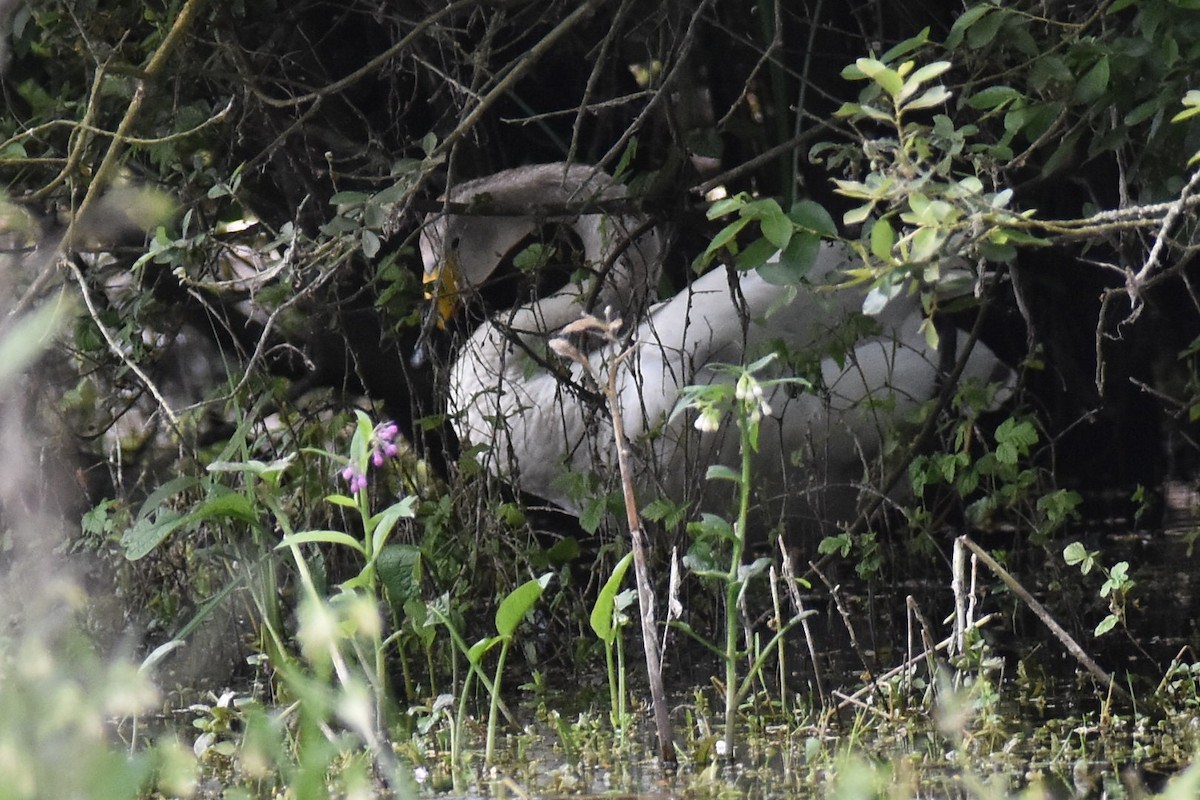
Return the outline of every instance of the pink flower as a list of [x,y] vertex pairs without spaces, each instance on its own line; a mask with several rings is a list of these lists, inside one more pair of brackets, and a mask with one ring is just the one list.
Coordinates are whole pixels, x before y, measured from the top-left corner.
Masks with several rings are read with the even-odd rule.
[[340,473],[341,477],[347,482],[351,493],[356,493],[366,488],[367,484],[367,480],[366,476],[358,472],[352,465],[347,465]]

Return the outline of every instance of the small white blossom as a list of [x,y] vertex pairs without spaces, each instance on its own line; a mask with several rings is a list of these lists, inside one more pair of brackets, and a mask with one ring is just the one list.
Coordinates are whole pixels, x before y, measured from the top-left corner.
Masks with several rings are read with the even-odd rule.
[[701,432],[715,432],[719,430],[721,419],[719,410],[711,405],[700,408],[700,412],[694,423],[694,427]]

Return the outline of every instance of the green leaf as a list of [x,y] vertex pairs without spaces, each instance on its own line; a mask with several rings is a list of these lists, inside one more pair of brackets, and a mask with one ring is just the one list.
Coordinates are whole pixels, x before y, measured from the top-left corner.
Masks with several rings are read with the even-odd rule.
[[945,238],[936,228],[921,228],[913,235],[910,256],[911,261],[915,263],[923,263],[933,261],[942,248]]
[[173,532],[189,522],[188,517],[172,509],[162,509],[159,514],[150,518],[141,518],[122,537],[121,542],[128,560],[137,561],[155,549]]
[[759,238],[752,242],[739,252],[735,259],[736,266],[743,271],[748,271],[756,269],[767,263],[779,250],[773,243],[766,238]]
[[868,218],[875,205],[874,201],[872,201],[847,211],[843,215],[843,222],[847,225],[853,225],[860,224]]
[[372,553],[380,552],[399,519],[414,517],[417,497],[410,495],[393,504],[369,519],[367,527],[371,531]]
[[901,95],[902,100],[912,96],[923,84],[940,76],[951,68],[951,63],[947,61],[937,61],[926,65],[920,68],[905,80],[904,89]]
[[[1123,121],[1126,126],[1133,127],[1152,117],[1164,108],[1163,98],[1155,97],[1141,103],[1135,107],[1124,116]],[[1200,113],[1200,108],[1197,108],[1195,112]]]
[[917,98],[905,104],[905,109],[910,111],[931,108],[945,104],[952,97],[952,93],[944,86],[936,86],[930,88]]
[[799,284],[818,258],[822,246],[819,236],[805,231],[801,231],[793,235],[787,247],[782,250],[777,261],[764,264],[758,268],[758,274],[768,283],[781,286],[795,286]]
[[1089,556],[1086,549],[1081,542],[1072,542],[1065,547],[1063,551],[1063,556],[1066,563],[1071,566],[1075,566],[1085,560]]
[[952,26],[944,44],[947,50],[954,50],[960,45],[966,32],[986,15],[996,8],[989,3],[981,3],[970,8],[958,17]]
[[749,217],[740,217],[724,227],[715,235],[702,255],[702,259],[707,259],[722,249],[734,242],[738,233],[751,221]]
[[858,58],[854,65],[865,75],[871,79],[894,98],[900,95],[903,88],[903,80],[897,72],[876,59],[870,58]]
[[716,219],[742,209],[748,201],[748,196],[744,193],[739,193],[733,196],[714,201],[706,212],[706,218],[710,220]]
[[201,484],[200,479],[188,476],[180,476],[164,483],[148,496],[142,505],[138,515],[139,519],[147,517],[159,507],[167,498]]
[[967,97],[966,102],[970,107],[980,110],[993,109],[1011,101],[1020,99],[1024,96],[1017,90],[1011,87],[1002,85],[988,87]]
[[526,614],[541,596],[552,577],[553,573],[546,573],[538,578],[530,580],[515,589],[502,601],[495,614],[495,626],[501,638],[510,638]]
[[188,516],[191,523],[199,522],[207,519],[222,518],[228,518],[243,521],[255,526],[259,525],[261,520],[257,510],[249,498],[242,494],[230,491],[226,491],[215,495],[201,502]]
[[844,557],[848,556],[850,552],[852,544],[852,540],[848,534],[841,534],[837,536],[829,536],[824,538],[818,545],[818,553],[822,555],[828,555],[835,554]]
[[1110,77],[1110,66],[1108,56],[1102,56],[1079,80],[1072,95],[1073,102],[1084,105],[1090,104],[1102,98],[1108,90]]
[[822,237],[832,238],[837,236],[837,226],[829,212],[820,204],[811,200],[800,200],[794,204],[788,212],[788,216],[796,227]]
[[418,599],[421,594],[422,554],[418,546],[407,544],[392,544],[384,547],[379,553],[376,560],[376,571],[385,590],[391,607],[396,610],[402,609],[408,601]]
[[1189,90],[1181,101],[1186,108],[1172,117],[1171,122],[1179,122],[1200,114],[1200,90]]
[[330,199],[329,203],[332,205],[358,205],[364,203],[370,198],[370,194],[358,191],[342,191],[334,194]]
[[793,224],[787,215],[775,204],[774,212],[766,216],[759,222],[764,237],[776,248],[782,250],[789,242],[794,230]]
[[713,464],[708,467],[705,476],[706,480],[728,480],[737,483],[741,483],[741,474],[733,469],[727,466],[719,464]]
[[379,251],[381,246],[381,242],[379,236],[372,230],[364,228],[361,233],[361,248],[364,256],[369,259],[375,258]]
[[1102,636],[1110,631],[1118,624],[1119,620],[1117,616],[1113,614],[1110,614],[1096,626],[1094,633],[1096,637]]
[[281,549],[293,545],[308,543],[323,543],[344,545],[352,548],[365,555],[365,551],[360,541],[345,532],[330,530],[312,530],[291,534],[283,537],[275,549]]
[[503,640],[498,636],[496,637],[489,637],[481,639],[469,648],[467,655],[469,662],[474,665],[478,665],[487,651]]
[[880,60],[886,63],[891,63],[925,45],[929,39],[930,28],[926,27],[913,36],[896,44],[888,50],[882,55]]
[[983,17],[980,21],[970,27],[966,32],[967,45],[971,49],[981,49],[992,42],[1007,18],[1002,9],[996,7],[995,12]]
[[630,552],[625,555],[614,567],[612,572],[599,594],[590,615],[590,625],[592,629],[601,640],[607,644],[611,644],[615,638],[616,630],[613,624],[616,597],[620,590],[621,584],[634,555]]
[[892,251],[895,241],[895,233],[887,219],[878,219],[871,228],[870,239],[871,252],[877,258],[889,264],[893,262]]

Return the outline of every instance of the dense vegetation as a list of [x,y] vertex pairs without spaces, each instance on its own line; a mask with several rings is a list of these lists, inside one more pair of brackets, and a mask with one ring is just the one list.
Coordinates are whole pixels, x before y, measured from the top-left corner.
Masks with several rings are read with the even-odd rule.
[[[771,551],[684,578],[689,616],[671,634],[722,643],[686,656],[699,684],[737,662],[751,678],[721,690],[750,717],[825,727],[839,715],[817,669],[785,670],[771,628],[801,643],[802,609],[787,592],[812,583],[833,632],[845,580],[861,595],[873,640],[854,643],[864,668],[903,641],[901,587],[916,574],[950,586],[955,538],[967,529],[1033,590],[1085,650],[1111,640],[1123,666],[1111,687],[1101,666],[1075,656],[1069,670],[1097,681],[1096,710],[1116,731],[1146,730],[1131,709],[1194,712],[1193,631],[1168,620],[1152,632],[1139,567],[1093,534],[1101,522],[1127,530],[1161,527],[1166,487],[1195,478],[1200,300],[1194,281],[1200,114],[1200,4],[1187,0],[979,4],[589,0],[585,2],[108,2],[0,2],[6,21],[0,149],[0,219],[9,295],[2,330],[5,443],[0,719],[44,718],[86,696],[81,738],[0,724],[0,771],[45,747],[85,754],[134,793],[154,771],[164,793],[193,791],[188,752],[166,744],[130,759],[102,759],[103,721],[237,687],[196,706],[202,760],[263,793],[277,780],[318,795],[330,773],[350,787],[436,761],[460,780],[468,717],[486,718],[489,762],[517,671],[570,757],[601,724],[566,726],[546,703],[546,682],[600,674],[594,705],[619,730],[630,722],[625,677],[642,687],[623,644],[639,637],[622,583],[629,545],[618,485],[577,484],[589,508],[578,521],[483,477],[475,452],[457,447],[440,399],[444,364],[411,365],[426,306],[416,237],[445,185],[520,165],[566,160],[599,165],[628,186],[631,205],[671,232],[664,285],[678,291],[701,269],[756,269],[782,249],[773,279],[798,286],[817,240],[841,237],[863,261],[856,278],[881,292],[919,291],[941,334],[977,335],[1020,371],[1019,391],[997,416],[967,387],[928,408],[913,442],[894,442],[876,487],[910,486],[905,506],[866,500],[857,521],[800,547],[808,574]],[[927,735],[976,756],[1004,751],[993,644],[961,629],[941,709],[960,703],[976,711]],[[673,544],[696,565],[731,555],[720,522],[653,500],[640,509],[653,530],[651,562],[663,599]],[[871,677],[877,702],[892,710],[930,707],[912,677]],[[1056,669],[1020,659],[1020,702],[1036,705]],[[0,787],[0,797],[52,796],[64,776],[28,767],[29,783]],[[1013,584],[990,608],[1039,624]],[[1195,743],[1174,736],[1171,753],[1129,755],[1178,769]],[[948,291],[952,263],[970,271],[974,291]],[[1147,550],[1180,553],[1185,547],[1156,531]],[[696,735],[691,755],[704,764],[716,738]],[[1026,630],[1015,654],[1054,640]],[[44,706],[5,691],[38,685]],[[144,659],[140,676],[127,671],[113,654]],[[1000,587],[999,564],[977,579]],[[706,699],[688,711],[708,725]]]

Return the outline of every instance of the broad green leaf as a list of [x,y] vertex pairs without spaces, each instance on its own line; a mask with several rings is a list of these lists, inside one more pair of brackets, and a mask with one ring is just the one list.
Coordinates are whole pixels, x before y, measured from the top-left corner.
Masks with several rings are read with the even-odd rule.
[[897,72],[876,59],[870,58],[860,58],[854,63],[862,73],[870,78],[888,93],[893,98],[898,97],[903,88],[903,80]]
[[749,271],[760,267],[768,262],[779,250],[773,243],[766,238],[759,238],[752,242],[739,252],[735,259],[735,264],[740,270]]
[[877,258],[889,264],[893,262],[892,251],[895,241],[895,233],[887,219],[878,219],[871,228],[870,239],[871,252]]
[[[1159,113],[1164,107],[1164,102],[1162,98],[1155,97],[1141,103],[1126,114],[1123,120],[1124,124],[1131,127],[1135,126]],[[1200,107],[1198,107],[1195,112],[1200,113]]]
[[1103,56],[1082,76],[1076,86],[1072,96],[1073,102],[1084,105],[1090,104],[1102,98],[1108,92],[1110,76],[1110,66],[1108,56]]
[[526,614],[541,596],[552,577],[553,573],[546,573],[538,578],[530,580],[515,589],[502,601],[495,614],[495,623],[498,634],[504,638],[510,638]]
[[381,247],[381,242],[379,236],[373,231],[365,227],[361,233],[361,247],[363,255],[368,259],[372,259],[376,257]]
[[940,76],[949,70],[952,66],[950,62],[946,61],[937,61],[926,65],[920,68],[905,80],[906,90],[911,86],[914,90],[923,84]]
[[995,9],[994,5],[985,2],[971,7],[958,17],[954,23],[945,41],[945,47],[949,50],[956,49],[961,43],[966,32],[982,18]]
[[1119,621],[1118,617],[1112,614],[1110,614],[1096,626],[1094,633],[1096,637],[1102,636],[1113,629],[1117,625]]
[[358,191],[342,191],[334,194],[330,199],[329,203],[332,205],[356,205],[364,203],[370,198],[370,194]]
[[611,644],[614,640],[616,631],[613,624],[616,596],[620,591],[620,587],[633,556],[631,551],[625,555],[614,567],[612,572],[599,594],[591,612],[590,619],[591,628],[601,640],[607,644]]
[[1186,108],[1172,117],[1171,122],[1179,122],[1200,114],[1200,90],[1189,90],[1185,95],[1182,102]]
[[905,110],[920,110],[943,105],[951,98],[952,93],[943,86],[935,86],[930,88],[917,98],[905,104]]
[[758,268],[758,274],[768,283],[780,286],[797,286],[809,271],[819,255],[822,246],[819,236],[805,231],[798,231],[791,239],[787,247],[782,250],[777,261],[764,264]]
[[829,212],[820,204],[811,200],[800,200],[794,204],[787,215],[797,227],[824,237],[837,237],[837,226]]
[[215,495],[202,501],[188,516],[190,523],[199,522],[207,519],[222,518],[236,519],[257,526],[261,523],[259,514],[254,505],[246,495],[231,491],[227,491]]
[[748,196],[744,193],[739,193],[731,197],[721,199],[713,202],[706,213],[706,217],[711,220],[724,216],[739,210],[747,204],[748,200]]
[[157,516],[141,518],[122,536],[121,542],[128,560],[135,561],[150,553],[172,533],[189,522],[188,517],[172,509],[162,509]]
[[273,478],[285,471],[297,455],[294,453],[268,463],[254,459],[240,462],[224,461],[213,461],[206,469],[210,472],[243,472],[266,478]]
[[410,495],[393,504],[383,511],[371,517],[368,523],[368,528],[371,532],[372,547],[370,552],[375,553],[380,552],[399,519],[404,518],[411,518],[415,516],[416,496]]
[[873,201],[847,211],[843,215],[843,222],[847,225],[853,225],[860,224],[866,220],[874,208],[875,204]]
[[751,579],[767,572],[773,562],[772,558],[762,557],[749,564],[738,567],[738,576],[739,582],[744,583]]
[[1074,566],[1080,563],[1088,557],[1086,549],[1081,542],[1072,542],[1065,547],[1063,551],[1063,555],[1066,565]]
[[936,228],[921,228],[913,235],[910,258],[913,262],[920,263],[931,261],[935,259],[944,244],[945,238]]
[[[905,79],[903,88],[898,98],[901,102],[906,101],[920,90],[924,83],[934,79],[950,69],[951,63],[944,61],[938,61],[923,66]],[[946,91],[943,86],[941,91]]]
[[737,483],[741,483],[741,474],[733,469],[727,466],[719,464],[713,464],[708,467],[705,476],[706,480],[728,480]]
[[760,225],[763,235],[776,249],[783,249],[789,242],[794,230],[792,222],[776,204],[775,211],[762,219]]
[[751,221],[749,217],[741,217],[726,225],[713,238],[704,252],[702,258],[706,258],[711,256],[734,241],[738,233]]
[[365,555],[365,551],[360,541],[345,532],[330,530],[312,530],[291,534],[283,537],[275,549],[281,549],[293,545],[308,543],[323,543],[344,545],[352,548]]
[[576,560],[580,557],[582,550],[578,540],[572,536],[566,536],[544,550],[542,554],[546,562],[552,565],[559,566],[565,565]]
[[966,31],[967,44],[970,49],[981,49],[992,42],[1007,18],[1002,9],[996,8],[994,13],[988,14]]
[[182,476],[172,479],[163,484],[150,494],[143,503],[138,515],[139,519],[147,517],[161,506],[167,498],[200,484],[200,479],[188,476]]
[[966,102],[970,107],[981,110],[993,109],[1011,101],[1019,99],[1023,96],[1019,91],[1011,87],[1002,85],[988,87],[967,97]]
[[403,608],[407,602],[420,598],[421,594],[422,554],[418,546],[407,544],[392,544],[384,547],[379,551],[376,561],[376,572],[387,593],[387,597],[392,608],[398,610]]
[[888,50],[881,56],[880,60],[886,63],[891,63],[908,54],[916,50],[927,43],[929,39],[930,28],[926,27],[913,36],[896,44]]
[[469,648],[467,655],[469,662],[474,665],[478,665],[487,651],[503,640],[498,636],[496,637],[490,637],[481,639]]

